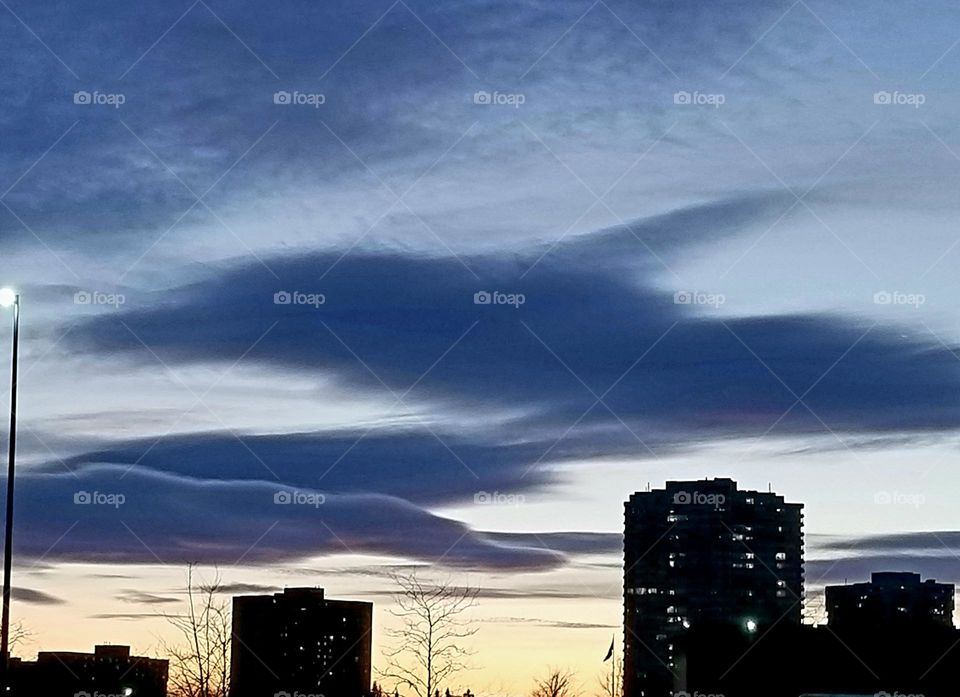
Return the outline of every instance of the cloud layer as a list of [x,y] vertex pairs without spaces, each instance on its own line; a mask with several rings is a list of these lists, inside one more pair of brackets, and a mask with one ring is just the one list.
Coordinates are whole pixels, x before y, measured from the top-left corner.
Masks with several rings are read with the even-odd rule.
[[[722,307],[690,303],[663,283],[662,265],[690,248],[692,226],[703,240],[761,224],[782,209],[778,196],[753,196],[702,206],[512,255],[425,256],[393,250],[357,250],[348,256],[314,253],[271,258],[280,281],[257,263],[225,265],[198,282],[165,291],[146,302],[86,319],[64,342],[95,360],[170,366],[246,363],[303,376],[325,377],[420,413],[417,423],[346,432],[168,435],[111,443],[39,469],[27,480],[23,515],[33,523],[21,544],[34,555],[79,520],[51,557],[124,561],[243,561],[259,563],[349,550],[480,568],[547,569],[562,563],[566,554],[615,551],[609,539],[565,534],[544,548],[543,539],[521,535],[487,535],[429,511],[440,504],[466,505],[481,491],[544,492],[561,480],[555,464],[617,455],[647,460],[709,439],[830,433],[893,434],[956,428],[960,419],[960,368],[948,347],[904,335],[901,329],[835,313],[741,318],[722,313]],[[77,490],[126,493],[124,506],[77,507],[69,503]],[[325,498],[322,506],[275,506],[273,496],[286,488]],[[523,295],[523,304],[477,304],[476,292]],[[321,304],[277,303],[282,292],[324,296]]]

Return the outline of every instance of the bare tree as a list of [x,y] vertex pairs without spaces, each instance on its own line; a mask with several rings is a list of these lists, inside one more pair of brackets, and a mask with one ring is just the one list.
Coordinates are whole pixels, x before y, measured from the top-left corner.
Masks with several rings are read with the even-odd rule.
[[388,629],[384,632],[395,644],[384,652],[387,664],[380,673],[383,679],[411,689],[420,697],[431,697],[456,674],[468,668],[466,661],[473,652],[462,644],[479,630],[464,614],[476,605],[479,589],[454,586],[447,582],[436,584],[424,584],[414,575],[393,575],[399,589],[395,601],[397,607],[389,612],[401,621],[401,627]]
[[10,653],[12,653],[13,649],[29,640],[33,636],[33,632],[26,627],[21,619],[11,626],[9,630],[10,632],[8,644]]
[[622,661],[618,661],[615,655],[611,660],[614,662],[612,671],[606,672],[598,676],[599,689],[598,687],[598,697],[621,697],[623,693],[623,666]]
[[817,593],[808,591],[804,597],[803,624],[821,624],[826,623],[828,616],[825,603],[825,596],[823,592]]
[[568,671],[564,671],[551,668],[551,672],[544,678],[536,679],[534,688],[531,693],[531,697],[579,697],[579,692],[576,687],[573,674]]
[[174,643],[163,643],[163,649],[170,659],[169,684],[170,697],[227,697],[229,690],[229,656],[232,633],[229,601],[220,597],[221,583],[220,574],[216,572],[212,583],[205,585],[196,585],[194,579],[195,565],[191,564],[187,570],[187,606],[183,614],[166,615],[168,622],[177,630],[178,640]]

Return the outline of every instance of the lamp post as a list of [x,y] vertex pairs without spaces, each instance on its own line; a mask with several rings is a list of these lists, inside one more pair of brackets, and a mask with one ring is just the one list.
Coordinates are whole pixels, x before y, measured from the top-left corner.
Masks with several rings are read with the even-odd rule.
[[11,367],[10,424],[8,446],[8,459],[4,558],[2,611],[0,645],[0,661],[2,661],[2,687],[5,692],[10,689],[9,678],[9,615],[11,592],[12,548],[13,516],[16,437],[17,385],[19,331],[20,297],[15,291],[5,288],[0,291],[0,306],[13,308],[12,360]]

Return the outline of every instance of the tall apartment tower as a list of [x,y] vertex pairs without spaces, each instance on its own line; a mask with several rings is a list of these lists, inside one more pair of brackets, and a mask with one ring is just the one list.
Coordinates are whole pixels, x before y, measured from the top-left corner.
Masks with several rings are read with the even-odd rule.
[[803,564],[802,504],[789,503],[774,493],[739,490],[734,480],[722,478],[708,480],[667,482],[665,488],[633,494],[625,504],[624,571],[624,697],[666,697],[685,689],[682,647],[685,634],[693,627],[737,627],[746,634],[760,634],[775,624],[800,624],[802,616]]
[[263,697],[286,694],[321,694],[339,697],[366,697],[370,692],[372,603],[332,600],[325,598],[323,589],[295,588],[271,595],[233,597],[233,630],[231,672],[231,697]]

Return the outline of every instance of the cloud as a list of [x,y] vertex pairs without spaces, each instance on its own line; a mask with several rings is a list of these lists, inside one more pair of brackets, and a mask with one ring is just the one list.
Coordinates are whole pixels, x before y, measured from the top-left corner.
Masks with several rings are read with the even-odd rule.
[[129,603],[151,605],[170,604],[180,602],[179,599],[131,589],[125,589],[116,594],[114,597],[123,602]]
[[[252,247],[315,243],[318,237],[352,240],[372,225],[392,199],[377,178],[401,192],[444,155],[440,171],[462,186],[442,187],[442,194],[414,196],[413,207],[430,221],[457,220],[442,232],[496,233],[498,240],[513,239],[522,215],[537,234],[547,234],[561,223],[536,220],[560,209],[567,223],[578,215],[564,193],[580,189],[518,121],[549,139],[555,134],[595,148],[574,167],[589,180],[619,175],[593,163],[630,154],[623,170],[673,123],[672,156],[650,155],[651,171],[676,170],[673,157],[686,157],[721,129],[713,115],[675,109],[672,93],[717,85],[751,106],[726,117],[761,125],[791,112],[801,128],[823,130],[795,108],[807,86],[822,90],[825,77],[851,81],[845,74],[817,68],[844,51],[809,13],[774,3],[604,3],[588,10],[574,0],[551,3],[394,3],[378,0],[344,10],[343,2],[305,8],[298,0],[282,0],[269,14],[253,3],[146,8],[136,14],[115,0],[90,11],[53,12],[35,5],[22,10],[23,22],[0,26],[0,59],[13,67],[3,80],[6,99],[0,114],[9,145],[0,156],[13,188],[5,199],[16,214],[0,208],[0,237],[6,245],[36,249],[36,240],[21,227],[28,224],[56,251],[98,259],[123,253],[133,262],[150,242],[188,244],[199,230],[206,243],[237,240],[220,225],[223,220]],[[524,93],[524,111],[477,107],[471,97],[478,90]],[[275,92],[325,95],[322,107],[274,104]],[[395,237],[421,227],[415,217],[397,211],[384,222]],[[79,92],[124,97],[121,107],[74,103]],[[698,159],[699,191],[720,189],[703,157]],[[735,158],[726,158],[718,169],[734,180]],[[480,124],[451,152],[446,152],[471,124]],[[843,102],[860,108],[860,95],[851,89]],[[187,211],[211,187],[206,203]],[[550,164],[529,169],[535,156]],[[735,65],[725,86],[717,79]],[[673,186],[654,175],[657,187]],[[775,25],[769,41],[759,41]]]
[[489,537],[514,544],[520,544],[547,549],[573,555],[615,554],[620,554],[623,550],[623,536],[619,533],[569,532],[553,532],[536,534],[524,533],[488,533]]
[[46,472],[62,472],[65,464],[72,471],[81,471],[93,462],[134,465],[201,479],[218,480],[238,479],[274,481],[287,486],[321,489],[328,493],[379,493],[421,503],[472,503],[474,494],[482,489],[520,491],[537,487],[548,481],[548,473],[533,472],[526,476],[520,464],[534,459],[548,448],[550,443],[500,444],[475,438],[446,435],[441,440],[428,432],[396,429],[365,434],[361,431],[285,434],[236,437],[225,432],[169,436],[158,442],[155,437],[113,444],[101,450],[91,451],[45,466]]
[[517,624],[557,629],[615,629],[620,627],[620,625],[616,625],[596,623],[589,623],[519,617],[497,617],[495,618],[490,618],[489,621],[504,624]]
[[[226,501],[238,495],[262,513],[240,519],[220,501],[211,501],[208,515],[197,509],[181,529],[151,517],[164,506],[156,500],[143,521],[152,535],[166,530],[164,538],[139,546],[120,529],[121,543],[110,551],[119,529],[112,526],[101,558],[148,559],[152,549],[163,559],[190,560],[192,555],[224,561],[290,559],[348,549],[428,560],[442,554],[447,564],[539,568],[557,565],[562,555],[614,550],[616,536],[551,538],[491,536],[427,512],[422,506],[468,503],[479,490],[530,494],[560,481],[554,463],[624,455],[643,458],[726,438],[832,432],[860,436],[926,433],[956,428],[960,420],[960,367],[949,347],[850,316],[816,313],[742,318],[678,299],[665,284],[663,266],[683,256],[691,246],[774,220],[786,204],[783,196],[759,194],[701,205],[519,253],[426,256],[390,249],[293,254],[268,260],[280,281],[255,262],[213,267],[205,279],[156,294],[149,302],[85,320],[63,341],[70,351],[81,351],[110,365],[231,365],[242,355],[245,365],[336,380],[342,388],[417,407],[422,424],[344,432],[170,435],[113,443],[63,460],[82,479],[133,467],[138,479],[153,478],[192,500],[216,489]],[[321,517],[299,508],[269,531],[264,545],[255,542],[272,524],[278,509],[264,505],[270,490],[286,486],[329,496]],[[474,295],[481,291],[524,295],[520,305],[476,304]],[[91,537],[83,548],[59,550],[86,558],[96,546]],[[319,294],[325,302],[299,304],[293,294]],[[302,543],[303,521],[313,523],[310,541]],[[406,533],[429,525],[430,539]],[[43,469],[47,477],[63,470],[57,462]],[[276,293],[290,293],[291,303],[276,302]]]
[[25,474],[18,479],[19,515],[28,522],[17,536],[17,553],[29,557],[81,562],[161,564],[216,563],[271,564],[333,554],[361,554],[386,555],[463,568],[527,571],[553,569],[565,563],[561,553],[491,539],[459,522],[438,516],[401,499],[377,494],[339,495],[251,480],[205,480],[116,465],[98,465],[73,474]]
[[[554,439],[575,423],[564,443],[589,450],[597,442],[631,444],[642,454],[634,436],[656,443],[681,444],[697,439],[778,433],[891,433],[951,429],[960,422],[960,368],[951,350],[935,341],[905,335],[900,326],[877,325],[839,314],[814,313],[737,318],[691,301],[656,280],[663,272],[655,248],[668,255],[684,245],[674,239],[695,220],[702,227],[724,230],[773,217],[781,202],[754,198],[683,211],[627,229],[620,228],[517,255],[425,257],[390,251],[288,256],[271,260],[280,282],[255,263],[226,268],[202,282],[168,291],[151,305],[93,318],[69,335],[75,347],[94,355],[173,365],[233,362],[242,355],[246,364],[262,364],[300,374],[331,375],[351,387],[414,403],[438,404],[455,413],[525,414],[498,439]],[[523,305],[474,304],[475,292],[523,294]],[[274,304],[277,292],[323,294],[324,304]],[[545,251],[550,252],[526,274]]]
[[13,587],[11,593],[14,599],[28,604],[45,605],[61,605],[66,604],[66,600],[57,597],[38,590],[17,587]]
[[[540,585],[535,587],[511,588],[501,588],[484,585],[477,592],[478,598],[485,599],[510,600],[594,600],[598,599],[615,600],[621,597],[621,590],[616,582],[612,584],[594,582],[569,584],[562,587],[547,587]],[[384,588],[355,591],[353,595],[368,597],[388,599],[396,595],[396,588]]]
[[808,583],[840,583],[869,581],[871,573],[879,571],[909,571],[947,583],[960,583],[960,568],[957,556],[960,549],[960,531],[943,530],[923,532],[900,532],[875,535],[853,536],[818,536],[814,544],[816,558],[806,562]]
[[942,531],[908,532],[868,535],[850,538],[828,538],[819,543],[818,547],[824,550],[839,551],[848,551],[857,550],[865,552],[916,551],[922,550],[926,551],[935,550],[948,553],[952,550],[960,548],[960,532],[948,530]]
[[253,594],[261,595],[274,593],[280,590],[277,586],[247,583],[226,583],[218,586],[217,588],[220,593],[228,595]]
[[825,560],[812,560],[806,562],[807,583],[811,585],[829,584],[834,585],[869,581],[872,573],[884,571],[919,573],[925,579],[933,579],[945,583],[960,584],[960,575],[956,557],[949,554],[942,555],[932,554],[911,554],[906,552],[897,554],[868,554]]

